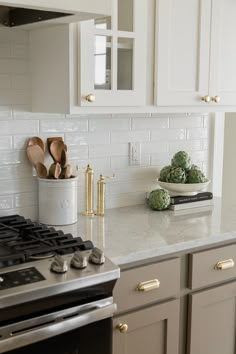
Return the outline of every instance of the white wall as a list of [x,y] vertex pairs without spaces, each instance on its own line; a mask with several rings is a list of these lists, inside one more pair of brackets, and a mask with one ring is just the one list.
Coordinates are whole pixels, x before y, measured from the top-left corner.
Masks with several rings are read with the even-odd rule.
[[[155,186],[155,180],[161,167],[169,163],[172,155],[179,150],[185,150],[190,152],[193,158],[193,162],[201,166],[208,175],[208,152],[209,138],[208,115],[198,114],[137,114],[121,115],[117,114],[95,115],[82,115],[78,116],[53,114],[30,113],[30,82],[28,72],[28,34],[24,32],[0,29],[0,163],[1,167],[0,182],[0,215],[18,213],[37,220],[37,180],[32,175],[32,169],[26,157],[26,143],[28,138],[37,135],[45,141],[48,136],[62,136],[68,146],[69,161],[73,166],[77,165],[83,169],[89,162],[95,172],[95,182],[100,174],[109,175],[115,173],[115,179],[107,183],[106,194],[106,207],[111,208],[121,206],[139,204],[145,202],[145,192]],[[141,167],[128,167],[128,142],[141,141],[142,156]],[[80,211],[83,211],[83,196],[84,188],[82,171],[80,175],[78,198]]]
[[232,202],[236,202],[236,187],[235,183],[236,179],[236,133],[235,135],[236,129],[236,113],[227,113],[225,116],[225,128],[224,150],[223,173],[223,186],[222,193],[223,197]]

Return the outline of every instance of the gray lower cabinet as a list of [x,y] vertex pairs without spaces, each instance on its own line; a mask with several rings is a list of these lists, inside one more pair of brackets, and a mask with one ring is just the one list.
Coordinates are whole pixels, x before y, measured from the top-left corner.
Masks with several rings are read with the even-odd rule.
[[119,316],[113,320],[114,333],[113,338],[113,354],[178,354],[179,330],[179,300],[170,301],[123,315]]
[[236,329],[236,282],[232,282],[232,283],[216,287],[212,289],[203,291],[190,295],[190,307],[189,330],[189,337],[188,354],[236,354],[236,341],[235,337]]

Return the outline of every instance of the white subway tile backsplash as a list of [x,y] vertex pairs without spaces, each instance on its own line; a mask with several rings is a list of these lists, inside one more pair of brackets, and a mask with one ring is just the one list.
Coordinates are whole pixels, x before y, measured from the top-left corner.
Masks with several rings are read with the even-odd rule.
[[[24,31],[2,28],[0,32],[0,160],[1,169],[0,180],[0,215],[8,215],[14,213],[18,213],[37,221],[38,212],[37,178],[33,177],[34,171],[26,155],[26,145],[29,138],[33,136],[40,136],[46,144],[47,137],[61,136],[68,146],[68,161],[73,167],[74,173],[79,175],[78,186],[78,210],[82,211],[84,207],[84,174],[86,166],[90,164],[94,171],[95,191],[95,204],[96,202],[96,182],[100,174],[111,176],[115,172],[115,178],[106,181],[106,207],[110,208],[144,203],[146,199],[146,191],[156,187],[156,179],[161,168],[165,165],[169,164],[174,153],[180,150],[185,150],[191,153],[193,161],[207,173],[209,166],[209,141],[208,134],[210,127],[208,114],[191,113],[179,114],[162,113],[98,114],[63,114],[31,113],[31,108],[28,42],[29,38],[28,32]],[[129,166],[129,155],[128,142],[141,142],[141,159],[140,166]],[[45,163],[48,167],[52,162],[52,157],[45,153]]]
[[33,192],[31,193],[22,193],[14,195],[14,206],[15,208],[24,207],[33,206],[37,206],[38,201],[38,197],[37,192]]
[[[137,168],[129,166],[129,156],[127,155],[125,156],[113,156],[111,159],[111,168],[114,169],[133,168]],[[141,152],[141,158],[140,167],[145,167],[150,165],[150,161],[149,154],[146,154]]]
[[30,134],[34,135],[38,133],[39,131],[39,123],[36,121],[23,120],[19,120],[3,121],[2,119],[1,124],[0,135],[6,135],[13,134],[11,135],[18,134]]
[[120,193],[116,195],[109,195],[109,197],[107,197],[105,205],[108,208],[116,208],[124,206],[129,206],[143,204],[146,202],[146,193],[142,192],[136,192],[134,193]]
[[187,129],[187,139],[206,139],[208,136],[208,130],[204,128],[195,128],[193,129]]
[[151,141],[155,141],[164,140],[168,141],[171,140],[185,140],[186,138],[186,130],[182,128],[183,129],[170,129],[156,130],[152,130],[151,133]]
[[131,124],[131,122],[129,118],[119,118],[115,119],[107,118],[99,118],[101,119],[95,118],[97,119],[89,119],[89,131],[93,132],[96,131],[103,131],[122,130],[130,130]]
[[11,149],[12,147],[12,137],[10,136],[0,136],[0,150],[2,150]]
[[132,129],[137,130],[145,130],[150,129],[148,130],[164,128],[168,128],[168,123],[169,125],[168,118],[133,118],[132,123]]
[[45,133],[54,133],[59,132],[57,133],[78,132],[84,132],[88,131],[88,122],[85,118],[84,120],[80,119],[78,120],[59,120],[61,121],[55,120],[44,120],[40,121],[40,132]]
[[36,189],[37,191],[37,180],[34,178],[26,178],[24,179],[18,179],[6,180],[2,180],[0,186],[0,195],[21,193],[28,192],[35,192]]
[[190,153],[194,151],[202,150],[201,149],[201,141],[199,140],[188,140],[186,141],[169,141],[169,151],[174,153],[180,151],[180,150],[184,150]]
[[125,131],[127,132],[119,131],[112,131],[111,134],[111,144],[115,143],[119,143],[138,142],[146,142],[150,141],[150,136],[149,131]]
[[156,153],[167,152],[168,150],[168,142],[166,141],[155,141],[157,142],[144,143],[141,145],[142,153]]
[[128,152],[128,144],[108,144],[106,145],[90,145],[89,148],[89,157],[93,158],[102,157],[106,157],[111,156],[109,157],[118,156],[127,156]]
[[4,106],[6,105],[2,106],[0,104],[0,120],[5,120],[12,119],[12,110],[11,106]]
[[202,127],[203,125],[203,118],[201,115],[194,117],[194,118],[190,116],[186,117],[176,117],[175,115],[172,117],[170,117],[170,128],[178,128],[181,126],[187,128],[191,127],[194,128]]
[[13,197],[12,195],[10,196],[0,196],[0,210],[9,209],[13,208]]
[[[14,162],[10,164],[6,165],[3,165],[0,161],[1,165],[1,169],[0,180],[10,180],[14,178],[14,179],[31,178],[32,176],[32,168],[27,160],[26,164],[20,163],[22,161],[18,161],[18,164],[14,164]],[[25,158],[26,160],[26,156],[24,152]]]
[[0,165],[8,165],[24,163],[28,162],[27,155],[26,157],[26,152],[23,150],[2,150],[1,154],[0,155]]
[[109,144],[110,140],[110,133],[108,132],[88,132],[90,133],[77,134],[71,133],[66,133],[65,136],[65,141],[67,145],[67,146],[80,145],[84,145],[99,144],[97,145],[104,144]]

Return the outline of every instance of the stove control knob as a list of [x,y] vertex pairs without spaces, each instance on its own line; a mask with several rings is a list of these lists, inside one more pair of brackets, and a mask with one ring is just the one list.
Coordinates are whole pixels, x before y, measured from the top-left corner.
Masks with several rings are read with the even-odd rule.
[[4,278],[0,277],[0,283],[4,282]]
[[85,255],[81,252],[80,251],[76,251],[73,256],[71,260],[71,266],[77,269],[82,269],[87,267],[87,259]]
[[100,265],[104,263],[105,261],[105,257],[103,251],[98,248],[94,248],[91,253],[89,257],[89,261],[94,264]]
[[62,258],[62,256],[58,255],[56,255],[51,265],[51,271],[55,272],[56,273],[64,273],[68,271],[68,268],[67,261]]

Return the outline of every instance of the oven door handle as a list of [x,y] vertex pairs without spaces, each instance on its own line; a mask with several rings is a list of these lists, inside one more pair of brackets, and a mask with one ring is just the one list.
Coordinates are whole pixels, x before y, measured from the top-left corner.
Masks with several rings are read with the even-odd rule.
[[[15,331],[9,332],[7,337],[0,337],[0,353],[3,353],[35,343],[53,337],[57,335],[62,334],[89,324],[95,322],[108,318],[113,316],[117,308],[116,304],[112,303],[103,307],[99,307],[87,310],[75,316],[64,316],[64,318],[61,318],[52,323],[39,324],[37,328],[37,319],[35,320],[34,325],[30,328],[25,328],[19,329]],[[12,327],[9,324],[8,328]]]

